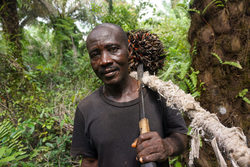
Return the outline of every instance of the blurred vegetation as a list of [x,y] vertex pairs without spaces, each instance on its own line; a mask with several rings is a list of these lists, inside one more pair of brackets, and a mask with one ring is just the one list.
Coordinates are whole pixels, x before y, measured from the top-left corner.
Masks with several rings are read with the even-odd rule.
[[[194,71],[189,68],[191,60],[189,53],[190,46],[187,41],[187,33],[190,21],[187,13],[188,1],[182,1],[173,7],[163,2],[164,11],[158,11],[156,7],[148,2],[142,2],[137,5],[123,1],[113,1],[112,7],[105,1],[93,1],[44,0],[40,1],[34,0],[17,0],[16,4],[17,16],[10,16],[14,14],[9,12],[9,18],[14,17],[18,19],[20,27],[13,27],[20,29],[17,39],[21,43],[20,56],[16,57],[15,44],[7,36],[3,15],[1,15],[0,38],[0,127],[0,166],[79,166],[79,160],[71,159],[69,152],[71,142],[74,111],[79,101],[99,87],[101,83],[96,77],[91,68],[85,42],[86,36],[92,27],[100,23],[109,22],[120,25],[126,31],[137,29],[147,29],[158,34],[164,45],[168,54],[165,67],[160,73],[160,77],[165,80],[172,80],[187,92],[199,96],[195,79],[198,72]],[[146,8],[152,8],[154,12],[152,17],[146,19]],[[179,162],[175,159],[170,162],[176,166],[180,166]],[[0,11],[7,7],[1,3]]]

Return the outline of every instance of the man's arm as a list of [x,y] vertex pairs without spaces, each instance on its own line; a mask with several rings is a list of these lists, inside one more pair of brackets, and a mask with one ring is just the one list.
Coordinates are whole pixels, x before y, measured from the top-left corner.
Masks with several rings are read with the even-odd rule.
[[93,158],[83,158],[82,160],[81,167],[98,167],[98,160]]
[[90,140],[88,136],[87,137],[84,130],[85,128],[85,120],[81,111],[80,111],[79,107],[77,107],[75,115],[74,122],[73,136],[72,140],[71,151],[70,151],[72,156],[75,157],[79,155],[83,156],[84,157],[82,160],[81,167],[97,167],[98,165],[97,160],[93,157],[96,157],[96,151],[92,145],[90,144]]
[[180,154],[186,149],[187,141],[187,137],[185,134],[177,133],[173,133],[168,137],[162,139],[157,132],[147,132],[149,133],[142,134],[138,137],[137,142],[132,144],[132,147],[136,147],[137,153],[137,158],[141,163],[152,162],[160,162],[164,161],[170,156],[175,156]]

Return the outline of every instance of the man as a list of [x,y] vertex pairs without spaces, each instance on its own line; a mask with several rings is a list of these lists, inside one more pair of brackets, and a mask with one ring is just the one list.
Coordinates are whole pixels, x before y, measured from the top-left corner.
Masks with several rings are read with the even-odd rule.
[[96,166],[107,167],[120,167],[124,166],[131,167],[138,167],[141,163],[152,162],[156,162],[158,166],[168,166],[168,157],[179,154],[185,149],[186,143],[186,134],[187,130],[184,122],[180,114],[176,111],[165,106],[163,99],[159,99],[159,95],[147,88],[144,88],[145,109],[146,115],[149,121],[151,132],[140,135],[138,123],[139,121],[139,85],[137,80],[129,76],[128,67],[128,58],[129,54],[127,37],[125,33],[119,26],[107,23],[96,26],[88,36],[87,41],[87,47],[92,67],[97,76],[103,81],[104,85],[92,94],[80,102],[78,106],[75,114],[73,138],[71,152],[72,156],[83,155],[82,167],[92,167]]

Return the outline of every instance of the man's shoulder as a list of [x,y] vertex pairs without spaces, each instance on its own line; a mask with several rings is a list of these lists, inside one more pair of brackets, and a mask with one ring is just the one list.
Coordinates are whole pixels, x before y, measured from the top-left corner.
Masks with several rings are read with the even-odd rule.
[[99,88],[92,93],[83,99],[79,102],[78,107],[80,110],[85,109],[91,107],[92,107],[92,106],[97,104],[101,97],[100,96],[100,88]]
[[158,104],[159,105],[164,108],[168,109],[169,107],[170,106],[166,106],[166,99],[156,91],[153,90],[146,86],[147,93],[149,97],[149,100],[157,102]]
[[151,101],[153,99],[157,101],[157,102],[161,102],[163,97],[157,92],[153,90],[146,86],[145,86],[148,96],[150,96]]

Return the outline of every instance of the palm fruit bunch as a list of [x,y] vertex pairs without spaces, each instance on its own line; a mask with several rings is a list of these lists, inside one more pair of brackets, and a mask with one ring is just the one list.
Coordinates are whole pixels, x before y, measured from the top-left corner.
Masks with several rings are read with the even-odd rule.
[[135,30],[137,31],[133,31],[127,32],[128,39],[130,55],[129,58],[129,71],[135,71],[137,70],[137,66],[141,63],[143,63],[144,69],[144,71],[148,71],[151,74],[157,74],[158,70],[162,69],[164,65],[164,61],[166,56],[163,45],[159,38],[156,34],[150,33],[149,31],[145,30]]

